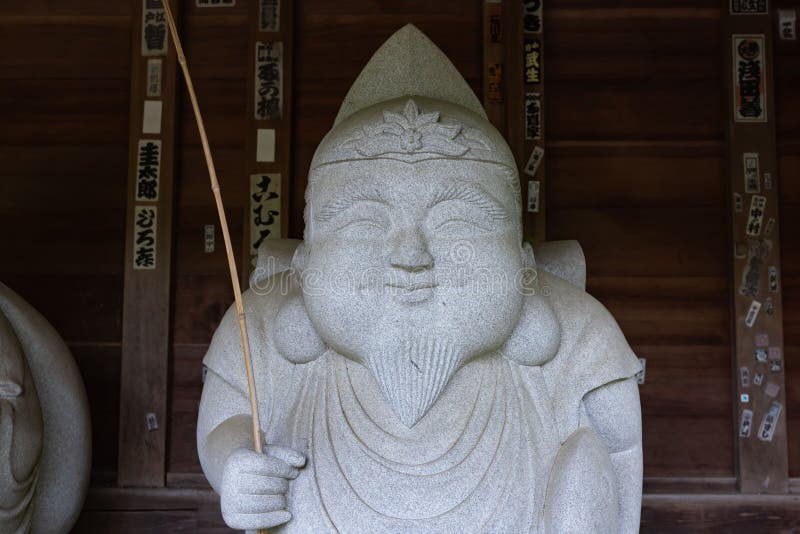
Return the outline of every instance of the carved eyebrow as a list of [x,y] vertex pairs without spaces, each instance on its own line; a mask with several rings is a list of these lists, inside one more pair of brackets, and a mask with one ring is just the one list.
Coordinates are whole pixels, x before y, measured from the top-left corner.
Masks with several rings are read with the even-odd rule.
[[500,203],[480,187],[463,184],[451,184],[437,192],[428,205],[428,209],[442,202],[453,200],[461,200],[482,210],[493,220],[507,220],[509,217],[506,211]]
[[369,201],[384,204],[389,204],[388,199],[377,189],[365,190],[351,190],[347,191],[325,204],[318,214],[315,215],[315,219],[322,222],[328,221],[338,214],[350,208],[357,202]]

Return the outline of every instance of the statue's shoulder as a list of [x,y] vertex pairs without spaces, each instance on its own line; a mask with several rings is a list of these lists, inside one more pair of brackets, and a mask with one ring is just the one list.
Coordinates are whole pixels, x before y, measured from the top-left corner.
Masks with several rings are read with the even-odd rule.
[[586,393],[610,383],[633,376],[639,369],[638,361],[613,316],[601,303],[582,289],[544,271],[539,278],[540,290],[550,304],[560,328],[561,339],[558,350],[553,359],[542,365],[542,371],[555,406],[560,429],[565,437],[578,425],[579,404]]
[[559,277],[544,271],[539,272],[539,284],[541,293],[550,304],[560,325],[562,334],[562,345],[578,342],[580,337],[585,334],[587,329],[598,334],[616,334],[620,330],[614,318],[604,305],[583,289]]
[[[253,286],[242,294],[243,307],[245,312],[249,343],[254,368],[275,358],[276,352],[272,338],[272,325],[282,304],[288,299],[292,281],[290,272],[284,270]],[[224,314],[213,336],[203,362],[206,367],[236,387],[246,383],[242,361],[242,351],[238,317],[234,302]]]

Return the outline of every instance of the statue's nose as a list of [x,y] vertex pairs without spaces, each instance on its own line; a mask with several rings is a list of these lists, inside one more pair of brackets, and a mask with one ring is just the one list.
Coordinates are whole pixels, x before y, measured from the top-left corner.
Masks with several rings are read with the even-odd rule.
[[434,261],[432,256],[428,250],[427,243],[423,234],[416,227],[399,230],[392,240],[393,248],[389,259],[392,266],[413,272],[432,268]]

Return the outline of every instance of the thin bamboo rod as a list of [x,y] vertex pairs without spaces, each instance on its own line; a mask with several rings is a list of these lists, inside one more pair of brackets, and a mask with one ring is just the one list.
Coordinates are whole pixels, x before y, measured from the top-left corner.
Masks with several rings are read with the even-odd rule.
[[[233,289],[243,353],[244,364],[246,373],[251,414],[254,449],[258,454],[262,453],[259,418],[255,385],[253,376],[245,313],[243,304],[236,263],[235,261],[219,185],[204,124],[192,80],[168,0],[162,0],[170,32],[175,46],[177,58],[183,72],[198,128],[203,150],[208,168],[211,186],[215,200],[226,251],[231,281]],[[259,534],[266,531],[258,530]]]

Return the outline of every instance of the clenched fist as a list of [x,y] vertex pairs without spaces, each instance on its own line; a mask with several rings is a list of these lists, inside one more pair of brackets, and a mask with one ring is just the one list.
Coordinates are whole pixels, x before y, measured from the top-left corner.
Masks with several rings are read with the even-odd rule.
[[223,468],[221,491],[221,509],[224,520],[230,528],[243,530],[273,527],[288,522],[292,516],[287,507],[286,497],[289,487],[289,481],[299,476],[298,469],[305,465],[306,460],[303,454],[292,449],[273,445],[267,445],[262,455],[244,448],[235,449],[228,457]]

